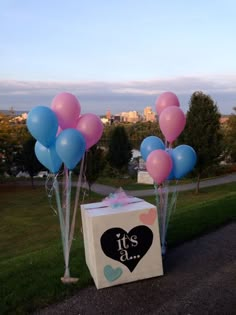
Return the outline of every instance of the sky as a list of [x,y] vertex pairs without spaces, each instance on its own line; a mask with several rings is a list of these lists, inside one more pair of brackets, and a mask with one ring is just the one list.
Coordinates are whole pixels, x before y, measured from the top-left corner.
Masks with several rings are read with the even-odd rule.
[[50,106],[54,97],[61,92],[69,92],[76,95],[81,105],[82,113],[90,112],[101,115],[109,110],[114,114],[124,111],[143,111],[144,107],[151,106],[155,112],[155,102],[160,94],[169,90],[178,96],[183,111],[188,111],[191,94],[196,91],[202,91],[212,97],[222,114],[231,114],[236,104],[236,21],[235,17],[236,7],[236,0],[161,0],[66,0],[0,0],[0,109],[29,110],[38,105]]

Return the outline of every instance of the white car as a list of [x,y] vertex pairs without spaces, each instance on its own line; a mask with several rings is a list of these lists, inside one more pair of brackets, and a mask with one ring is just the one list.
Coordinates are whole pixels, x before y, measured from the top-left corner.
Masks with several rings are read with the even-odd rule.
[[48,176],[48,171],[41,171],[34,177],[45,178]]
[[20,171],[16,176],[18,178],[22,177],[27,178],[31,177],[30,176],[28,172],[24,172]]

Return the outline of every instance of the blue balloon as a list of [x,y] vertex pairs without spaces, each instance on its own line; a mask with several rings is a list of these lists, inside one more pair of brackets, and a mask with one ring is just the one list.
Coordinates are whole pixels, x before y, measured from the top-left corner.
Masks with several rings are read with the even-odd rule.
[[57,173],[59,170],[62,164],[62,162],[56,151],[55,144],[55,143],[48,148],[44,146],[38,141],[35,144],[35,152],[36,156],[40,163],[46,167],[49,171],[53,173]]
[[147,136],[142,142],[140,147],[140,151],[143,159],[144,159],[145,162],[148,156],[152,151],[160,149],[165,150],[165,146],[162,140],[159,138],[155,136]]
[[59,135],[56,140],[56,150],[61,159],[69,170],[72,170],[79,162],[84,154],[86,147],[86,143],[84,137],[81,132],[77,130],[72,128],[68,128],[68,129],[63,130]]
[[45,106],[37,106],[30,111],[28,115],[26,123],[29,130],[33,137],[46,147],[50,147],[55,141],[58,128],[58,120],[56,114],[49,108]]
[[180,179],[189,173],[193,169],[196,164],[197,160],[197,156],[195,151],[191,146],[185,145],[181,145],[172,150],[173,169],[174,175],[176,179]]

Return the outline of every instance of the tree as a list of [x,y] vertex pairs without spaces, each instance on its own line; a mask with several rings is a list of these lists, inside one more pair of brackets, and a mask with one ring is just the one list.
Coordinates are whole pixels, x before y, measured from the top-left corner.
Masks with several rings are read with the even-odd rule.
[[24,142],[29,137],[29,133],[27,129],[25,124],[19,124],[14,122],[11,116],[0,113],[0,173],[6,172],[12,175],[16,175],[18,171],[22,168],[22,145]]
[[[229,157],[231,162],[236,162],[236,114],[232,114],[231,114],[227,123],[225,133],[226,141],[226,151],[227,157]],[[232,108],[235,112],[236,113],[236,107]]]
[[[124,127],[130,142],[131,142],[132,147],[136,149],[139,149],[142,142],[145,138],[151,135],[154,135],[161,138],[163,137],[159,126],[158,122],[152,122],[148,121],[148,122],[126,123],[119,123],[119,126],[123,126]],[[117,124],[114,124],[110,125],[105,125],[104,128],[103,134],[101,139],[99,142],[102,146],[108,147],[109,142],[109,138],[111,134],[111,133],[117,126]]]
[[151,135],[154,135],[161,138],[163,136],[162,135],[158,122],[153,122],[147,121],[149,122],[138,122],[134,124],[129,124],[124,127],[126,127],[126,131],[130,140],[130,141],[135,149],[140,149],[140,146],[143,140],[147,137]]
[[93,145],[86,154],[85,161],[85,172],[86,180],[88,184],[89,188],[89,192],[91,191],[91,187],[92,185],[97,179],[101,173],[105,165],[104,150],[103,150],[96,145]]
[[197,181],[196,192],[199,193],[199,187],[200,179],[202,175],[206,170],[215,165],[219,163],[220,157],[222,153],[222,135],[220,125],[220,118],[221,116],[219,112],[216,104],[210,96],[205,94],[202,92],[197,91],[192,94],[189,104],[189,109],[187,113],[186,125],[184,131],[181,136],[180,139],[181,142],[193,147],[197,154],[197,164],[195,168],[197,175]]
[[112,130],[110,138],[108,151],[108,155],[107,157],[109,162],[112,167],[118,170],[118,172],[123,173],[127,171],[128,167],[128,165],[132,157],[132,147],[124,127],[122,126],[117,126]]
[[39,162],[35,154],[34,148],[35,146],[36,140],[32,137],[31,137],[24,143],[23,148],[23,162],[25,170],[29,173],[31,179],[32,187],[34,183],[33,180],[33,179],[36,174],[43,169],[44,169],[43,165]]

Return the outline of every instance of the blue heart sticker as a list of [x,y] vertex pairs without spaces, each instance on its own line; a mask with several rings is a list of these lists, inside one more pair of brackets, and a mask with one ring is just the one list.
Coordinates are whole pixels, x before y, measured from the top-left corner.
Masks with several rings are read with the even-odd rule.
[[121,276],[123,272],[121,268],[118,267],[118,268],[113,269],[112,266],[108,265],[107,264],[104,268],[104,275],[106,279],[110,282],[112,282],[116,280]]

